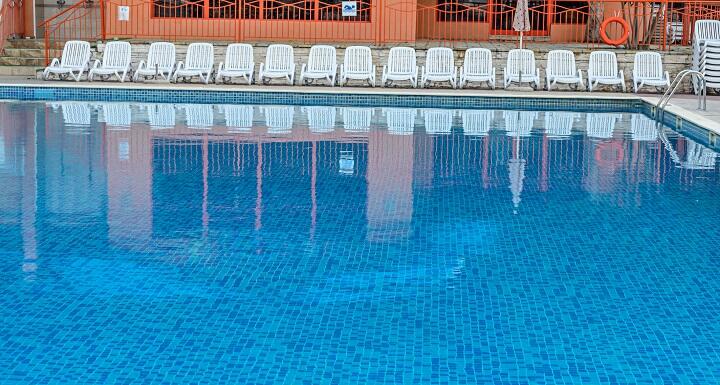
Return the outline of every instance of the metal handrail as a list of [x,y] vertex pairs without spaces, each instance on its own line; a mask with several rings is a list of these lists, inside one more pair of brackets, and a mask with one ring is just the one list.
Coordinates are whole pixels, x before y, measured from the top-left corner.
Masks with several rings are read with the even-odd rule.
[[686,69],[677,74],[673,81],[656,105],[654,116],[656,120],[662,122],[665,109],[671,98],[674,95],[682,81],[687,75],[695,75],[699,77],[701,83],[700,91],[698,95],[698,110],[705,111],[707,107],[706,96],[707,98],[706,82],[704,74],[696,70]]

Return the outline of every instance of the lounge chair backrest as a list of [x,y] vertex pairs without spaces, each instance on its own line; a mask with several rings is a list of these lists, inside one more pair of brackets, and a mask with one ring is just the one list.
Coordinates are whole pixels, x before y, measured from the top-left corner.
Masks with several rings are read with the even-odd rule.
[[131,64],[131,50],[132,52],[131,44],[128,42],[113,41],[115,42],[108,42],[103,53],[102,62],[102,68],[108,68],[125,69]]
[[698,20],[694,22],[693,39],[693,44],[698,45],[703,43],[708,40],[720,40],[720,20]]
[[416,56],[415,49],[410,47],[392,47],[389,53],[387,65],[387,72],[390,74],[414,74],[416,71]]
[[252,45],[248,44],[235,43],[228,45],[226,52],[224,66],[226,70],[249,70],[253,68],[254,58],[253,49]]
[[636,76],[643,79],[662,79],[664,75],[662,60],[661,55],[656,52],[640,52],[635,55],[634,65],[634,69],[633,71]]
[[65,43],[62,54],[60,63],[61,67],[68,67],[79,68],[87,66],[88,63],[91,57],[91,51],[90,44],[85,41],[79,41],[75,40],[73,41],[69,41]]
[[293,63],[294,63],[294,52],[292,46],[281,44],[274,44],[269,46],[267,50],[265,67],[267,71],[290,71]]
[[345,73],[368,73],[372,71],[372,53],[370,48],[365,46],[352,46],[345,49],[344,64]]
[[165,71],[171,71],[175,64],[175,45],[167,42],[156,42],[151,44],[148,52],[147,69],[155,69],[156,67],[160,70]]
[[548,53],[547,62],[547,67],[546,69],[549,76],[561,76],[576,77],[578,72],[576,65],[575,56],[573,52],[568,50],[553,50]]
[[307,66],[307,70],[312,72],[319,71],[326,72],[335,70],[337,65],[336,62],[336,50],[333,46],[323,45],[316,45],[311,47],[309,54]]
[[588,73],[590,77],[606,77],[613,78],[618,76],[618,65],[615,53],[610,51],[595,51],[590,54]]
[[191,43],[188,47],[185,64],[185,69],[200,69],[204,70],[211,69],[214,64],[214,48],[212,44],[208,43]]
[[452,49],[443,47],[436,47],[428,49],[426,57],[425,69],[429,75],[442,74],[448,75],[453,73],[455,68],[454,59],[454,54]]
[[508,54],[507,65],[508,73],[513,76],[524,75],[532,76],[536,74],[535,56],[533,51],[525,49],[511,49]]
[[485,48],[471,48],[466,51],[465,54],[463,66],[465,74],[480,76],[486,76],[491,75],[493,66],[492,59],[492,54],[490,50]]

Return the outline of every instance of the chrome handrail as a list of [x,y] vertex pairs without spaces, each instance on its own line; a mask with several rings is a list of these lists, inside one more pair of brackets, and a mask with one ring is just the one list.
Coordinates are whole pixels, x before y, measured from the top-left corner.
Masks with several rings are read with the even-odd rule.
[[674,95],[682,81],[687,75],[694,75],[699,77],[701,87],[700,88],[698,96],[698,110],[705,111],[707,107],[706,96],[707,98],[706,82],[704,74],[696,70],[687,69],[678,73],[673,81],[656,105],[654,115],[655,119],[662,122],[665,109],[671,98]]

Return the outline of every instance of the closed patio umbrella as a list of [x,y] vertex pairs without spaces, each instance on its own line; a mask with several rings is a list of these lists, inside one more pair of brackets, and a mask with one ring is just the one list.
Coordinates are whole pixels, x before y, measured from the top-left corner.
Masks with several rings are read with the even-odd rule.
[[523,49],[523,33],[531,30],[530,19],[529,21],[528,0],[518,0],[513,21],[513,30],[520,32],[520,48]]

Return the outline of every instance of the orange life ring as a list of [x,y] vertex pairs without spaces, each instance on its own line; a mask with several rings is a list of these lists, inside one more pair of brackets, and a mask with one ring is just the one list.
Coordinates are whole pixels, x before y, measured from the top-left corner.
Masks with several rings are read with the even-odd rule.
[[[628,40],[630,33],[630,26],[627,21],[620,17],[611,17],[604,20],[600,27],[600,37],[605,44],[617,46],[624,44]],[[610,39],[607,33],[607,26],[611,23],[619,23],[623,30],[622,36],[616,39]]]
[[624,160],[624,149],[620,143],[614,142],[606,142],[598,145],[595,151],[594,157],[597,164],[602,167],[613,167],[618,164]]

